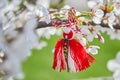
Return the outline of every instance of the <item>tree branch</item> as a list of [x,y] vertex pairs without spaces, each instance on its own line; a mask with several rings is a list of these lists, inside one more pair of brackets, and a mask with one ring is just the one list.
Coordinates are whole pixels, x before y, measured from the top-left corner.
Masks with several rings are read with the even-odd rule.
[[[52,23],[51,21],[48,25],[46,22],[42,21],[40,23],[39,21],[37,28],[36,29],[40,28],[53,27],[52,24]],[[83,22],[83,25],[88,25],[89,24],[94,26],[97,25],[92,22],[88,22],[88,23]],[[107,25],[109,24],[100,23],[102,24],[98,24],[102,26],[101,27],[111,28]],[[114,27],[112,28],[116,29],[120,29],[120,24],[117,24],[112,26]]]
[[46,22],[42,21],[40,23],[39,21],[37,28],[36,29],[40,28],[51,27],[52,27],[52,23],[51,21],[48,25]]
[[[110,28],[108,24],[100,23],[102,24],[99,24],[101,27]],[[114,27],[112,28],[116,29],[120,29],[120,24],[117,24],[112,26]],[[87,23],[94,26],[96,25],[98,25],[93,22],[89,22]],[[88,25],[85,23],[83,23],[83,25]]]
[[[116,29],[120,29],[120,24],[115,24],[117,25],[113,25],[113,28]],[[102,27],[106,27],[108,28],[110,27],[106,24],[101,24]]]

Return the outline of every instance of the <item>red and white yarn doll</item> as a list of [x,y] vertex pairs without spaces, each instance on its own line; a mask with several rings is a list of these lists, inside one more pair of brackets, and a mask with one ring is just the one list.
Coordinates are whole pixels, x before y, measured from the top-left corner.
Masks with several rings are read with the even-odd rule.
[[80,42],[75,39],[73,39],[73,31],[69,28],[65,28],[63,31],[63,38],[58,40],[56,44],[54,52],[54,56],[53,69],[57,70],[61,72],[62,70],[66,70],[72,72],[80,72],[78,71],[84,70],[89,67],[90,67],[90,63],[92,63],[96,60],[89,54],[88,54]]

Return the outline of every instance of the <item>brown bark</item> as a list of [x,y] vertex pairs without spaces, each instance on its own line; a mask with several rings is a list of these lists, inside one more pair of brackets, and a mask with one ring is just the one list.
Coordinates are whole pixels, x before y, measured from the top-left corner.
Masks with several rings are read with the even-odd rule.
[[[48,25],[46,22],[42,21],[40,22],[39,23],[37,28],[44,28],[49,27],[53,27],[52,24],[52,23],[51,21]],[[112,26],[114,27],[112,28],[116,29],[120,29],[120,24],[117,24]],[[83,23],[83,25],[87,25],[89,23],[89,24],[94,26],[97,25],[92,22],[88,22],[88,23]],[[109,28],[108,24],[101,23],[101,25],[100,23],[101,27],[104,27]]]

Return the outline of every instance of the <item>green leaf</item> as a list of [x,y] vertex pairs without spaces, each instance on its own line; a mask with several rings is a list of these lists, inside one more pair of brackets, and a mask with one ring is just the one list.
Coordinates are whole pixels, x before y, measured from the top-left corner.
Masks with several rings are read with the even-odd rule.
[[83,13],[78,16],[79,17],[84,17],[88,19],[91,19],[92,18],[90,14],[88,13]]
[[58,19],[63,18],[60,14],[54,14],[55,18]]

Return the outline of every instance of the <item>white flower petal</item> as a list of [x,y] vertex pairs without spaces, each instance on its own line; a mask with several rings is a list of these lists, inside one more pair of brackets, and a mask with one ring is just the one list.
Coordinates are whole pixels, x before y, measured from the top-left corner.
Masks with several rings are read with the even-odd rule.
[[88,3],[87,3],[89,8],[92,8],[90,9],[94,8],[97,3],[94,1],[88,1]]
[[120,80],[120,69],[116,71],[113,76],[114,80]]
[[118,52],[116,57],[116,61],[120,64],[120,52]]
[[64,5],[62,9],[68,9],[72,8],[68,5],[65,5],[65,7]]
[[88,28],[88,26],[83,26],[81,29],[82,34],[90,34],[90,32]]
[[79,16],[81,13],[77,11],[76,12],[76,16]]
[[115,29],[113,27],[113,24],[112,23],[108,23],[108,25],[111,29]]
[[104,13],[101,9],[97,9],[99,10],[96,10],[95,15],[96,17],[101,18],[103,17]]
[[83,46],[87,46],[86,45],[87,42],[85,38],[81,38],[80,41],[80,42]]
[[94,37],[91,33],[90,35],[87,35],[87,40],[91,42],[93,41]]
[[69,28],[65,27],[64,29],[63,27],[63,31],[68,34],[71,30],[71,28]]
[[48,30],[49,34],[54,35],[56,32],[57,31],[55,27],[51,28]]
[[116,18],[114,14],[115,13],[110,13],[108,19],[108,25],[109,25],[111,29],[113,29],[112,25],[115,23]]
[[100,24],[101,23],[101,19],[97,17],[94,16],[93,19],[92,19],[95,24]]
[[37,45],[36,46],[35,48],[40,50],[41,49],[46,46],[47,46],[47,43],[43,41],[41,42]]
[[120,69],[120,64],[119,64],[114,60],[110,60],[107,65],[108,69],[113,72],[118,71],[116,70]]
[[89,46],[89,48],[87,50],[88,52],[94,55],[98,54],[98,49],[101,47],[97,46]]
[[104,0],[98,0],[101,2],[99,3],[104,3]]

